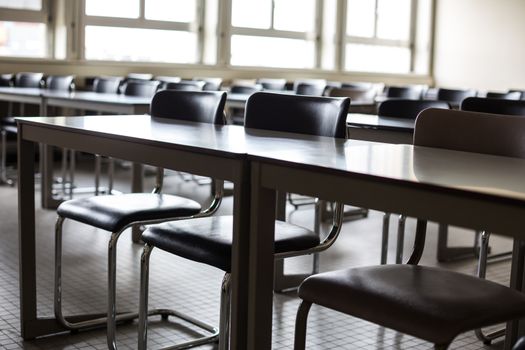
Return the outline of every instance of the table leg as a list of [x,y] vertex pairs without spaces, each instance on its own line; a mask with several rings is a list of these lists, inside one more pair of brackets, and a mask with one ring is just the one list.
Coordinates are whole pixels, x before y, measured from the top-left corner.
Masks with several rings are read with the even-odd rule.
[[23,339],[30,339],[34,337],[30,324],[35,321],[37,317],[36,300],[36,272],[35,229],[35,206],[34,165],[35,147],[34,143],[27,141],[21,139],[21,131],[18,135],[18,203],[19,227],[19,275],[20,297],[20,311],[21,331]]
[[248,350],[271,349],[272,329],[273,280],[274,242],[275,212],[275,205],[276,191],[262,187],[260,175],[260,165],[252,162],[252,179],[250,229],[249,272],[248,329]]
[[251,221],[250,208],[251,192],[250,188],[251,180],[251,171],[249,161],[243,161],[235,181],[233,190],[234,194],[233,217],[232,265],[231,291],[232,295],[231,302],[231,328],[230,349],[252,349],[248,344],[248,321],[247,319],[249,296],[249,277],[250,244],[252,239],[250,234]]

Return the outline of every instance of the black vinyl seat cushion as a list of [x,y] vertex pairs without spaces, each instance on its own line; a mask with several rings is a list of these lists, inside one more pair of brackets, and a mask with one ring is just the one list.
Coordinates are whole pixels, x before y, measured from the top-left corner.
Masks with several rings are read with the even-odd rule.
[[513,319],[517,319],[525,315],[525,295],[493,282],[462,274],[437,268],[401,264],[354,268],[318,274],[307,278],[301,285],[298,292],[303,300],[327,307],[440,345],[448,344],[459,334],[466,331],[491,325]]
[[[233,216],[212,216],[214,217],[199,218],[165,223],[149,227],[142,235],[142,241],[163,250],[190,260],[214,266],[226,272],[231,272],[231,261],[233,222]],[[317,234],[305,228],[281,221],[276,221],[275,232],[275,253],[308,249],[318,245],[320,240]]]
[[199,213],[201,209],[200,204],[192,200],[178,196],[163,194],[139,193],[133,193],[129,194],[96,196],[87,198],[74,199],[64,202],[58,207],[57,212],[59,216],[70,219],[102,229],[113,232],[119,231],[133,222],[165,219],[190,216]]

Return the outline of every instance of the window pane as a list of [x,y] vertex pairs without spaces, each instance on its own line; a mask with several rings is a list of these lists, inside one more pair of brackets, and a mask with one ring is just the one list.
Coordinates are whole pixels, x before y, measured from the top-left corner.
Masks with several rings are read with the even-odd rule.
[[194,33],[178,31],[147,29],[92,26],[86,26],[85,31],[85,58],[96,60],[137,61],[144,61],[188,63],[196,62],[197,38]]
[[377,35],[379,38],[399,40],[408,40],[410,33],[411,0],[378,0],[378,22]]
[[145,7],[145,15],[146,19],[180,22],[192,22],[195,20],[196,10],[196,0],[146,0]]
[[314,64],[314,45],[311,41],[292,39],[249,36],[237,35],[233,35],[231,41],[231,64],[245,66],[258,66],[292,68],[312,68]]
[[42,9],[42,0],[0,0],[0,7],[10,8],[17,9],[33,10],[37,10],[37,11]]
[[9,22],[0,21],[0,56],[7,56],[34,57],[46,57],[46,52],[47,41],[46,36],[46,25],[41,23]]
[[[275,0],[274,17],[274,29],[302,32],[308,32],[314,30],[315,16],[315,0]],[[298,13],[298,9],[300,9],[300,13]]]
[[272,7],[272,0],[232,0],[232,25],[235,27],[243,27],[265,29],[269,29],[271,25]]
[[86,0],[86,5],[85,11],[86,15],[97,16],[111,17],[128,18],[139,18],[139,0]]
[[378,46],[362,44],[346,44],[346,62],[345,66],[346,70],[355,71],[374,72],[397,73],[408,73],[410,69],[410,49],[401,47]]
[[347,5],[347,35],[362,37],[374,37],[375,15],[375,0],[348,0]]

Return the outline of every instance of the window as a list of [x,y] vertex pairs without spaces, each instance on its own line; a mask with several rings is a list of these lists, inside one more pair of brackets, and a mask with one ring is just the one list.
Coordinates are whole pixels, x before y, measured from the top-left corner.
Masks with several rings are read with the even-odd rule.
[[407,73],[413,71],[413,47],[414,39],[412,35],[416,15],[417,1],[413,0],[346,0],[345,56],[344,65],[345,70],[370,72]]
[[[319,0],[232,0],[230,50],[230,64],[240,66],[258,66],[292,68],[313,68],[318,66],[316,50],[317,42],[316,10]],[[297,12],[300,7],[300,16]]]
[[198,45],[199,35],[198,11],[197,0],[85,0],[85,9],[83,18],[84,38],[84,58],[90,60],[101,60],[180,63],[195,63],[199,61]]
[[48,56],[48,36],[47,9],[41,0],[0,0],[0,56],[19,57],[44,57]]

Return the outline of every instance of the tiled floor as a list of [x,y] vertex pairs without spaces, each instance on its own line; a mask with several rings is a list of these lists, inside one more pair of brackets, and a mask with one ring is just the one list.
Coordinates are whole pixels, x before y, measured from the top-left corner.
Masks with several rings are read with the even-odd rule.
[[[0,349],[106,349],[105,330],[99,330],[60,335],[24,342],[19,335],[17,208],[16,188],[0,187],[0,219],[2,223],[0,253]],[[219,296],[222,273],[216,269],[187,261],[156,250],[152,256],[151,266],[150,307],[171,307],[191,314],[214,324],[218,324]],[[108,233],[69,221],[64,225],[64,302],[66,314],[105,312],[106,248]],[[325,309],[314,306],[310,312],[307,344],[309,349],[431,349],[431,344]],[[380,213],[372,211],[367,219],[345,223],[340,237],[336,244],[321,256],[321,271],[360,265],[375,264],[379,261],[379,247],[382,218]],[[38,255],[37,259],[39,315],[52,315],[53,257],[53,227],[56,214],[52,211],[37,209],[37,237]],[[128,234],[124,234],[119,242],[118,261],[118,304],[120,309],[136,310],[138,303],[139,259],[142,246],[132,243]],[[293,293],[275,294],[273,330],[273,349],[291,349],[293,343],[294,323],[298,300]],[[195,335],[194,328],[176,323],[160,322],[158,317],[150,321],[149,346],[154,349],[190,338]],[[166,182],[166,190],[205,200],[210,188],[179,180],[179,176],[170,176]],[[459,337],[453,344],[452,349],[501,349],[501,340],[490,346],[485,346],[470,332]],[[136,349],[136,322],[118,327],[118,342],[120,349]],[[288,220],[309,227],[313,225],[312,208],[303,207],[297,211],[288,210]],[[503,283],[508,283],[509,262],[490,264],[488,275],[490,279]],[[436,225],[430,225],[427,246],[422,264],[435,265]],[[469,231],[452,228],[453,245],[471,244],[474,235]],[[287,265],[287,271],[307,271],[311,263],[311,257],[292,259]],[[468,273],[475,272],[474,262],[469,260],[445,265],[445,267]],[[509,250],[510,241],[496,237],[493,241],[493,251]],[[119,169],[118,189],[127,190],[127,170]],[[408,220],[405,252],[409,252],[414,224],[414,220]],[[232,206],[231,198],[226,198],[219,213],[230,213]],[[77,177],[80,183],[86,182],[88,172],[82,170]],[[395,253],[395,239],[390,239],[390,257]],[[395,238],[395,220],[391,220],[391,237]],[[208,345],[200,348],[205,349],[215,348]]]

